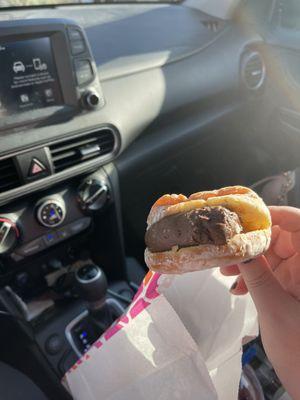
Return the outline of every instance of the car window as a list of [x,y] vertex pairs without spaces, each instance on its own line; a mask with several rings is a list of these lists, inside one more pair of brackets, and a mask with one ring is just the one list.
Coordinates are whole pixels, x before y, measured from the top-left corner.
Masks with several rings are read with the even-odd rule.
[[[111,0],[0,0],[0,8],[4,8],[11,7],[11,8],[18,7],[25,7],[40,6],[55,5],[59,5],[86,4],[109,3],[114,2]],[[132,0],[138,2],[156,2],[173,3],[180,2],[177,0],[147,0]],[[117,2],[119,1],[114,1]],[[122,1],[125,2],[127,1]]]

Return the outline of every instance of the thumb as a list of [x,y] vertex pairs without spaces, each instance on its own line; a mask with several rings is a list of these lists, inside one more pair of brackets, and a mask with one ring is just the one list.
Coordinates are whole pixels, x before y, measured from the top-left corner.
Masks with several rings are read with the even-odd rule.
[[272,310],[282,308],[282,305],[285,304],[289,296],[275,277],[265,257],[263,256],[245,263],[239,264],[239,268],[248,289],[259,313],[268,313]]

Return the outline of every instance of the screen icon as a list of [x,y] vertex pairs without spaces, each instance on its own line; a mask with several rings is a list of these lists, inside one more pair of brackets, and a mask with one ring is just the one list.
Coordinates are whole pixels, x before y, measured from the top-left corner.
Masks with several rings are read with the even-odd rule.
[[25,65],[20,61],[16,61],[15,63],[14,61],[13,67],[13,71],[16,73],[21,72],[25,72]]
[[35,70],[38,71],[43,71],[48,69],[46,68],[48,68],[46,63],[42,63],[41,59],[39,58],[34,58],[33,61],[33,65]]
[[46,88],[44,92],[46,97],[48,98],[52,98],[53,96],[53,90],[50,88],[47,89]]
[[29,96],[26,94],[21,94],[20,97],[20,99],[22,103],[26,103],[29,102]]

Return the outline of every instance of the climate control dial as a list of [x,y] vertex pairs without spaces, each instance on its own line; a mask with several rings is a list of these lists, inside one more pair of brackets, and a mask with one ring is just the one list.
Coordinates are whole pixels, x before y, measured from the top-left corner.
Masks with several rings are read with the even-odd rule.
[[65,204],[62,198],[48,198],[42,200],[37,206],[37,218],[40,224],[46,227],[51,227],[51,228],[59,226],[64,220],[66,215],[66,209]]
[[13,250],[17,243],[19,238],[20,234],[19,230],[15,223],[11,220],[0,216],[0,255],[8,254],[9,253]]
[[90,211],[97,211],[103,208],[109,199],[109,190],[108,186],[104,181],[97,179],[87,178],[89,179],[84,180],[80,186],[78,190],[78,199],[82,209]]

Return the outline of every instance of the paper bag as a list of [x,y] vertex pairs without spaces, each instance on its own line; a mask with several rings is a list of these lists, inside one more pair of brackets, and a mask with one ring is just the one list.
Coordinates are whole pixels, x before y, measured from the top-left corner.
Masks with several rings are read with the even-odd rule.
[[243,337],[257,335],[256,312],[250,297],[235,297],[229,294],[228,287],[233,281],[223,277],[217,270],[191,273],[181,276],[169,276],[156,273],[148,273],[128,310],[94,345],[65,376],[65,380],[75,400],[169,400],[173,399],[196,400],[216,399],[227,400],[236,399],[241,371],[241,345]]

